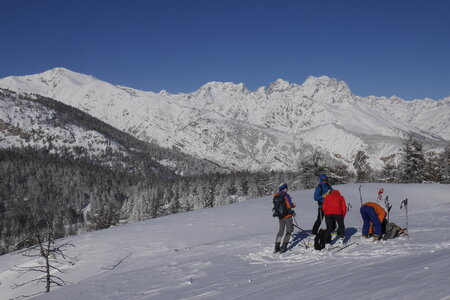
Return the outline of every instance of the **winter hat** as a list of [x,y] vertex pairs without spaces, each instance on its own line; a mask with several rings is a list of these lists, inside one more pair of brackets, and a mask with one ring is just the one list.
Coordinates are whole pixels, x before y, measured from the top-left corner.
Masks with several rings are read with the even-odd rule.
[[279,185],[279,191],[281,191],[289,187],[288,186],[286,183],[283,183]]
[[324,181],[328,180],[328,176],[324,174],[321,174],[320,176],[320,180],[323,181]]

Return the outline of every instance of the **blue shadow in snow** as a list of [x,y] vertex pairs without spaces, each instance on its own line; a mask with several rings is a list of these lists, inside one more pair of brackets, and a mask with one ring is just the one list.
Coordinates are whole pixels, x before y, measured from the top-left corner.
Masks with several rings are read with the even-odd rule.
[[306,249],[307,241],[307,239],[311,236],[311,232],[310,230],[308,231],[299,231],[295,233],[291,236],[294,238],[290,241],[289,247],[288,245],[288,250],[290,250],[295,247],[300,243],[303,243]]

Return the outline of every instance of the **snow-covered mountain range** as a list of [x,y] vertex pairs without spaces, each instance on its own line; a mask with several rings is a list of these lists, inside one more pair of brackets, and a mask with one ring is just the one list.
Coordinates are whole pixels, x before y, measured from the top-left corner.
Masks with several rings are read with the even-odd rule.
[[73,72],[63,68],[56,68],[40,74],[0,79],[0,87],[20,92],[37,94],[52,98],[79,109],[105,122],[142,140],[155,142],[164,147],[174,148],[197,157],[206,159],[228,168],[238,170],[285,169],[296,169],[298,162],[317,149],[350,166],[359,150],[366,152],[372,167],[380,168],[382,164],[381,158],[397,153],[406,137],[412,136],[422,141],[426,150],[440,150],[450,139],[450,97],[438,100],[427,99],[408,101],[395,97],[360,97],[353,94],[345,82],[324,76],[307,78],[303,84],[293,84],[280,79],[269,85],[250,92],[244,85],[227,82],[209,82],[193,93],[170,94],[164,90],[158,93],[142,91],[105,82],[90,76]]

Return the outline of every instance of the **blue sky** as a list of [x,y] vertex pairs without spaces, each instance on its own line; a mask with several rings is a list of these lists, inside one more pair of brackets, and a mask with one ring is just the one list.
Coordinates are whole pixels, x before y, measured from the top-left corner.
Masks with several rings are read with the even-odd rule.
[[63,67],[113,83],[156,92],[164,89],[170,92],[191,92],[210,81],[243,82],[251,91],[280,78],[300,84],[309,76],[325,75],[345,81],[356,95],[397,96],[408,99],[429,97],[436,100],[450,95],[450,1],[438,0],[417,1],[413,0],[322,1],[206,0],[128,0],[124,1],[106,0],[54,0],[0,0],[0,77],[39,73],[54,67]]

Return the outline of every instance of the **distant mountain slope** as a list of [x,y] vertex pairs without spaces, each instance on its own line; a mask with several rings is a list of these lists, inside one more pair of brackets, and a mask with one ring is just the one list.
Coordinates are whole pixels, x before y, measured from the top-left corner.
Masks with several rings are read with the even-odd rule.
[[360,97],[353,95],[345,83],[325,76],[308,78],[302,85],[292,84],[279,79],[267,88],[262,87],[255,91],[248,91],[243,84],[212,82],[189,94],[170,94],[164,91],[158,93],[146,92],[120,86],[115,86],[90,76],[77,73],[61,68],[56,68],[40,74],[0,79],[0,87],[51,97],[86,112],[99,119],[144,141],[153,141],[164,147],[176,148],[184,152],[213,162],[224,167],[241,170],[282,169],[295,169],[298,162],[317,149],[351,167],[358,151],[366,151],[372,168],[380,168],[382,164],[381,158],[397,152],[405,138],[412,136],[421,140],[427,149],[440,150],[450,139],[450,97],[435,101],[430,99],[406,101],[396,97]]
[[212,164],[170,149],[165,149],[155,144],[143,142],[93,117],[86,113],[57,101],[37,95],[21,94],[0,88],[0,148],[23,147],[29,147],[33,149],[46,149],[51,153],[68,155],[74,158],[81,157],[91,158],[102,164],[128,165],[128,167],[139,165],[143,161],[156,172],[165,168],[164,173],[196,174],[221,169]]

